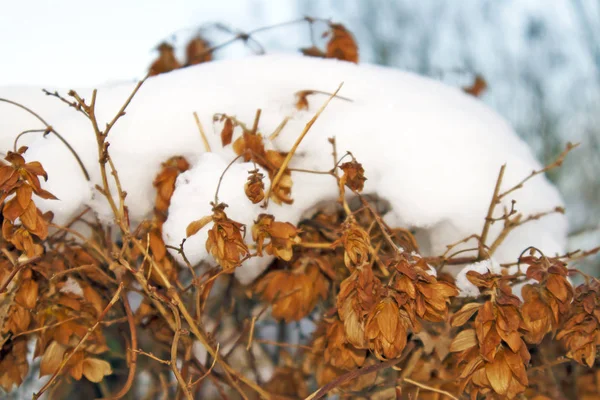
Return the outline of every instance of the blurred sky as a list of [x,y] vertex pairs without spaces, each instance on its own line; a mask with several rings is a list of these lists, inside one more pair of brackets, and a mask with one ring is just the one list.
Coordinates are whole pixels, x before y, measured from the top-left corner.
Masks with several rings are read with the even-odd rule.
[[173,35],[184,36],[202,23],[217,21],[225,22],[240,29],[251,29],[267,23],[284,21],[297,15],[296,0],[222,0],[214,1],[192,0],[172,0],[168,1],[150,0],[104,0],[100,1],[70,0],[0,0],[0,85],[41,85],[74,87],[95,85],[108,82],[142,77],[151,61],[156,55],[152,50],[160,41]]

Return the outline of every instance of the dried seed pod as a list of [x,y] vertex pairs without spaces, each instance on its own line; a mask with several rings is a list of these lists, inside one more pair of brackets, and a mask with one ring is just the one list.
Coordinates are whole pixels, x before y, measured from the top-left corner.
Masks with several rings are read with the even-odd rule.
[[245,193],[249,200],[254,204],[261,202],[265,197],[263,180],[264,176],[261,172],[260,174],[257,168],[256,170],[249,171],[249,175],[246,182],[244,187]]
[[359,62],[358,47],[351,33],[341,24],[330,23],[330,27],[332,35],[327,45],[326,57],[355,63]]
[[361,164],[354,160],[353,161],[344,163],[339,167],[344,173],[340,180],[340,185],[347,185],[351,189],[360,193],[363,189],[366,179],[364,175],[364,170]]
[[[288,262],[292,258],[293,252],[293,245],[300,242],[298,235],[298,229],[293,225],[289,223],[276,221],[272,215],[268,214],[260,214],[252,229],[252,235],[257,245],[257,251],[259,255],[262,255],[263,248],[268,253]],[[265,244],[265,240],[269,240],[269,242]]]
[[157,48],[159,52],[159,56],[152,64],[149,69],[149,75],[153,76],[172,71],[181,68],[181,64],[176,58],[173,46],[163,41]]

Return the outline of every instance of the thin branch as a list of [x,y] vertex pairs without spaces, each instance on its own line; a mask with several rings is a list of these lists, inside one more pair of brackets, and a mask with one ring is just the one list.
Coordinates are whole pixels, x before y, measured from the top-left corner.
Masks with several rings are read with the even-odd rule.
[[173,339],[171,345],[171,362],[170,366],[179,384],[180,389],[182,389],[185,395],[188,400],[193,400],[193,397],[189,390],[189,388],[179,370],[177,366],[177,361],[178,345],[180,336],[182,332],[181,321],[179,311],[175,305],[171,303],[167,303],[171,309],[173,313],[176,323],[177,330],[175,330]]
[[265,195],[265,202],[263,207],[267,207],[270,195],[274,188],[276,188],[295,152],[302,141],[308,132],[315,122],[331,101],[337,94],[343,86],[343,81],[335,91],[319,109],[316,113],[307,124],[286,156],[282,164],[277,173],[271,182],[270,186]]
[[80,167],[87,181],[90,181],[90,177],[88,172],[79,156],[72,146],[68,142],[50,125],[38,114],[33,111],[29,108],[21,104],[4,98],[0,98],[0,102],[5,102],[11,104],[20,108],[28,112],[35,117],[46,126],[46,130],[53,133],[69,150],[72,153]]
[[509,194],[523,187],[525,183],[534,177],[538,175],[542,174],[562,165],[567,155],[574,149],[579,146],[579,143],[573,144],[569,142],[566,146],[565,150],[562,151],[554,162],[539,170],[532,171],[530,175],[529,175],[517,184],[503,193],[498,195],[498,202]]
[[484,246],[485,246],[491,225],[493,222],[493,215],[496,205],[500,202],[499,195],[501,185],[503,178],[505,172],[506,164],[501,166],[499,174],[496,183],[491,201],[489,206],[484,225],[482,232],[480,236],[478,258],[483,260],[486,256]]
[[429,391],[435,392],[446,396],[454,400],[459,400],[459,398],[446,391],[432,387],[408,378],[404,378],[403,381],[418,387],[419,388]]
[[402,361],[405,357],[400,357],[398,358],[379,363],[371,366],[353,370],[338,377],[311,394],[304,400],[316,400],[322,398],[329,392],[339,386],[349,381],[354,380],[361,376],[381,370],[395,365]]
[[151,352],[146,352],[140,349],[130,349],[132,352],[141,355],[143,355],[156,361],[162,364],[163,364],[170,366],[171,365],[171,361],[162,359],[156,356]]
[[200,120],[197,113],[194,110],[193,114],[195,121],[205,148],[206,152],[211,152],[211,148],[206,135],[204,129]]
[[137,337],[137,329],[134,320],[130,304],[126,293],[121,299],[125,309],[130,332],[131,338],[131,348],[129,349],[131,356],[128,375],[126,382],[120,391],[106,399],[118,400],[126,395],[129,391],[133,383],[135,376],[137,364],[138,348]]

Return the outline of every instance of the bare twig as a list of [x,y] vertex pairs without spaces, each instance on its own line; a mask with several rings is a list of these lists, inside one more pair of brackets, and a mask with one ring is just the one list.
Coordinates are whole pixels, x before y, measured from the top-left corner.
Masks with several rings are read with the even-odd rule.
[[72,153],[80,167],[87,181],[90,181],[90,177],[88,172],[79,156],[72,146],[68,142],[50,125],[38,114],[33,111],[29,108],[21,104],[4,98],[0,98],[0,102],[5,102],[11,104],[20,108],[28,112],[35,117],[46,126],[46,131],[52,132],[69,150]]
[[127,380],[120,391],[106,399],[117,400],[125,396],[129,391],[133,383],[135,376],[137,364],[138,349],[137,336],[137,329],[134,320],[132,311],[126,294],[121,297],[126,313],[128,323],[131,337],[131,348],[129,349],[131,356]]
[[496,205],[500,202],[499,195],[500,189],[502,182],[503,177],[505,172],[506,164],[501,166],[499,174],[496,183],[491,201],[489,206],[484,225],[479,241],[479,247],[478,258],[481,259],[485,258],[486,254],[484,247],[485,246],[491,225],[493,222],[493,215]]
[[366,367],[350,371],[338,377],[311,394],[304,400],[316,400],[324,397],[329,392],[339,386],[349,381],[357,379],[360,376],[375,372],[395,365],[402,361],[404,357],[394,359],[390,360]]
[[193,111],[193,115],[202,140],[204,145],[207,152],[211,152],[211,148],[205,133],[204,129],[200,120],[197,113]]
[[177,366],[177,361],[178,345],[180,336],[182,332],[181,321],[179,311],[176,306],[171,303],[167,303],[171,309],[175,318],[176,324],[177,329],[175,330],[173,339],[171,345],[171,362],[170,366],[179,384],[180,389],[183,390],[185,395],[188,400],[193,400],[193,397],[189,390],[189,388],[179,370]]
[[272,191],[276,188],[295,152],[302,141],[310,129],[324,110],[331,101],[337,94],[343,86],[342,82],[335,91],[319,109],[316,113],[307,124],[286,156],[282,164],[277,173],[274,177],[265,195],[265,202],[263,207],[266,207]]
[[459,398],[446,391],[432,387],[408,378],[404,378],[403,381],[407,383],[411,384],[425,390],[430,391],[441,394],[445,396],[454,400],[459,400]]

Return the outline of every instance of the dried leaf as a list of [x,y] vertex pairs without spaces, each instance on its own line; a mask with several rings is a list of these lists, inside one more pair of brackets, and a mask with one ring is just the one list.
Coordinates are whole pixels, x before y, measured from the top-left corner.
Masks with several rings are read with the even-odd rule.
[[315,46],[310,46],[312,47],[305,48],[301,48],[300,51],[301,51],[303,55],[308,56],[321,58],[325,58],[326,56],[325,52],[322,51],[322,50]]
[[458,311],[452,316],[452,323],[451,323],[453,327],[459,327],[465,324],[480,308],[483,305],[479,303],[467,303]]
[[487,88],[487,83],[484,78],[480,75],[476,75],[475,79],[471,86],[470,86],[463,88],[464,92],[474,96],[479,98],[482,94]]
[[467,329],[469,330],[464,330],[458,333],[459,334],[455,337],[450,346],[450,352],[458,352],[466,350],[476,345],[477,345],[477,338],[474,329]]
[[359,58],[357,45],[351,33],[341,24],[332,24],[330,26],[332,36],[327,44],[326,57],[351,62],[358,63]]
[[83,362],[83,374],[89,381],[97,383],[101,381],[106,376],[112,374],[112,370],[110,364],[106,361],[100,359],[94,358],[86,358]]
[[234,127],[233,123],[231,119],[225,116],[225,120],[223,128],[221,132],[221,136],[222,146],[224,147],[228,145],[232,142],[232,139]]
[[207,224],[212,221],[212,216],[208,215],[210,216],[205,216],[198,220],[192,222],[187,226],[186,231],[186,237],[188,237],[192,236],[198,232],[200,230]]

